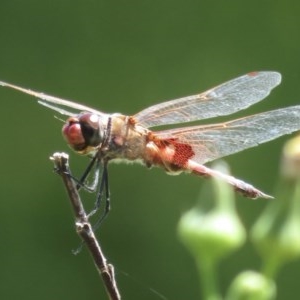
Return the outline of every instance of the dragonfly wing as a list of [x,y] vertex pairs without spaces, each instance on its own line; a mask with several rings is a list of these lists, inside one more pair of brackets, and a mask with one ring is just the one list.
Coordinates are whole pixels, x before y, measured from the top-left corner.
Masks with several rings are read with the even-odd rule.
[[62,108],[56,106],[56,105],[70,108],[78,112],[78,111],[82,112],[82,111],[94,113],[98,115],[102,115],[103,113],[96,110],[87,106],[67,100],[52,96],[39,92],[33,91],[29,89],[27,89],[8,83],[0,81],[0,85],[2,86],[11,88],[30,95],[42,100],[43,101],[37,101],[41,104],[56,111],[57,111],[62,114],[65,115],[73,116],[75,113],[66,110]]
[[248,107],[268,96],[271,90],[281,82],[281,75],[276,72],[253,72],[222,84],[203,93],[161,103],[150,107],[136,114],[134,118],[145,127],[151,127],[161,125],[181,123],[210,118],[218,116],[231,114],[240,110]]
[[274,139],[287,134],[300,130],[300,105],[258,114],[246,117],[223,123],[212,125],[194,126],[185,128],[160,131],[156,132],[157,136],[162,139],[168,139],[173,138],[176,142],[190,145],[195,154],[191,159],[201,164],[229,155]]

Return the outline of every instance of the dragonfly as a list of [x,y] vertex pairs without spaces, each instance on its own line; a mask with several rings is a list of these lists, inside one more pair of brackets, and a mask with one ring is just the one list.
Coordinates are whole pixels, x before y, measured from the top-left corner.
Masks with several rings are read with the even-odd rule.
[[24,88],[8,83],[0,81],[0,85],[31,95],[39,99],[39,103],[59,113],[68,117],[63,126],[62,133],[66,141],[73,150],[82,155],[88,155],[91,160],[77,187],[83,185],[92,170],[96,170],[97,174],[93,188],[97,189],[97,199],[94,213],[99,208],[102,197],[106,197],[106,214],[110,207],[110,199],[108,181],[108,163],[115,161],[139,162],[149,168],[155,166],[164,169],[167,173],[175,175],[184,172],[207,178],[213,177],[225,181],[238,192],[249,198],[273,198],[246,182],[203,165],[217,159],[246,149],[296,131],[300,129],[300,105],[264,112],[224,122],[213,124],[191,125],[163,130],[152,130],[152,127],[187,123],[230,114],[243,110],[267,97],[272,89],[281,83],[281,74],[273,71],[262,71],[249,73],[226,82],[202,93],[157,104],[145,109],[134,115],[130,116],[118,113],[109,114],[81,104]]

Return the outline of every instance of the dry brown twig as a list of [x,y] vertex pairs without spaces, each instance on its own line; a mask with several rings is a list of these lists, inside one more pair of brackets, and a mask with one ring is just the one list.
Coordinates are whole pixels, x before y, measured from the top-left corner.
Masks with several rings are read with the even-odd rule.
[[49,158],[54,162],[55,170],[62,178],[68,194],[75,216],[75,222],[76,230],[79,235],[86,245],[94,261],[96,267],[98,271],[101,276],[110,300],[117,300],[121,299],[116,282],[114,270],[113,265],[107,263],[107,259],[105,257],[93,231],[93,229],[89,221],[78,192],[76,188],[76,184],[72,178],[71,173],[69,167],[68,160],[69,156],[65,153],[57,153],[59,152],[53,154],[53,156]]

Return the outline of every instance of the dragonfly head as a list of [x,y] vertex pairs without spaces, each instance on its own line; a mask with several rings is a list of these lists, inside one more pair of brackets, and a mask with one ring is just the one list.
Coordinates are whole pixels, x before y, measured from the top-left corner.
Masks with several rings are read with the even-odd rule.
[[95,114],[91,113],[82,113],[82,114],[75,116],[70,117],[66,122],[62,129],[63,135],[69,145],[77,152],[81,154],[87,154],[99,147],[104,139],[105,128],[106,124],[105,125],[101,117]]

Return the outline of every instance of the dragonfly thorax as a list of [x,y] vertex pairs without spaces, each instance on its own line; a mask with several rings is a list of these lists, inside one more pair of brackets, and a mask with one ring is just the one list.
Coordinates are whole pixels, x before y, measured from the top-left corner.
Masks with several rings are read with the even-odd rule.
[[63,136],[71,147],[76,151],[82,154],[87,154],[96,148],[100,146],[104,139],[105,133],[105,129],[107,125],[98,115],[90,113],[83,113],[77,116],[70,117],[66,122],[62,129]]

